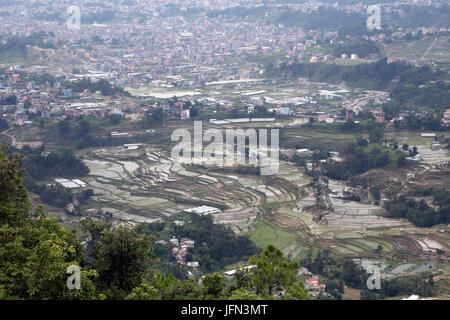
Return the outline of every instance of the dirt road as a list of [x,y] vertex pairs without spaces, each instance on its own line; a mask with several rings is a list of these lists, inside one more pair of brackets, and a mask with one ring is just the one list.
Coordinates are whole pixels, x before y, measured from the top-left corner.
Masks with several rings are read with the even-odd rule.
[[13,148],[16,144],[17,143],[16,138],[8,133],[12,128],[10,128],[2,132],[1,133],[1,134],[6,136],[10,138],[11,140],[11,146],[13,146]]

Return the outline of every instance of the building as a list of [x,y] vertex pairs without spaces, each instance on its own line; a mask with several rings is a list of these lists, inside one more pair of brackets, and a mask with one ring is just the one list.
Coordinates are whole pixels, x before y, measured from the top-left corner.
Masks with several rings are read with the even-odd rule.
[[318,287],[319,285],[320,279],[319,281],[319,276],[314,276],[310,278],[309,282],[310,286],[314,287]]
[[111,135],[111,137],[122,137],[127,136],[130,134],[126,132],[122,133],[116,132],[112,132]]
[[443,117],[442,121],[446,126],[446,124],[450,124],[450,109],[448,109],[443,113]]
[[64,97],[67,98],[71,98],[73,97],[73,93],[72,89],[68,89],[64,90]]
[[376,117],[376,122],[381,124],[385,122],[385,119],[384,115],[379,115],[381,116]]
[[[236,273],[238,269],[234,269],[229,271],[224,272],[224,275],[229,278],[233,277]],[[250,265],[248,266],[240,268],[244,270],[249,270],[254,268],[257,266],[255,265]]]
[[135,143],[137,144],[124,144],[124,147],[128,150],[136,150],[140,147],[144,145],[145,144],[139,143]]
[[190,110],[188,109],[184,110],[181,113],[181,119],[185,120],[190,119]]
[[433,150],[439,150],[441,148],[441,144],[439,143],[432,143],[430,147],[432,151]]
[[170,238],[169,242],[172,247],[178,247],[179,245],[179,240],[175,238],[171,239]]
[[309,156],[311,154],[309,150],[310,149],[297,149],[296,151],[296,155],[301,156]]
[[281,107],[277,109],[277,113],[280,115],[285,116],[291,116],[295,114],[295,112],[289,107]]
[[193,261],[191,262],[187,262],[187,266],[193,268],[199,268],[199,262],[197,261]]
[[67,189],[71,189],[82,188],[86,186],[86,184],[82,181],[78,179],[74,179],[70,180],[62,178],[58,178],[53,180],[63,187]]
[[426,138],[432,138],[436,137],[436,134],[434,133],[421,133],[421,137]]
[[423,158],[418,154],[412,157],[407,157],[406,160],[413,162],[419,162],[423,160]]
[[188,209],[185,209],[184,211],[189,213],[193,213],[201,215],[206,215],[216,213],[220,213],[221,211],[220,209],[213,207],[203,205],[203,206],[196,207]]

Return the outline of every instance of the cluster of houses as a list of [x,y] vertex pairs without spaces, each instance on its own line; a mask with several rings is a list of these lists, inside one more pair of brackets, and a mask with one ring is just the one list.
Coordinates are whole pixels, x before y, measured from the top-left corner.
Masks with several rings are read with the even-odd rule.
[[159,240],[155,242],[162,245],[166,245],[170,246],[172,255],[176,260],[179,264],[186,265],[194,269],[194,270],[198,269],[200,265],[198,261],[186,261],[186,257],[190,248],[194,248],[195,242],[194,240],[188,238],[184,238],[178,239],[174,237],[168,241],[163,240]]
[[311,298],[314,299],[318,298],[320,296],[327,297],[328,295],[326,289],[326,284],[320,283],[320,276],[318,275],[313,275],[308,269],[304,267],[300,267],[299,271],[298,272],[298,276],[306,277],[305,278],[305,287],[308,291]]
[[72,89],[64,88],[60,81],[41,81],[37,82],[30,79],[41,76],[41,70],[36,71],[34,68],[23,68],[19,66],[7,68],[0,77],[0,101],[4,101],[0,107],[0,117],[6,119],[10,124],[20,126],[29,124],[32,125],[34,119],[51,117],[56,119],[66,116],[77,118],[85,116],[91,116],[97,118],[104,118],[114,114],[117,115],[123,115],[127,113],[144,116],[144,110],[137,108],[136,104],[125,102],[120,95],[108,97],[101,96],[100,93],[92,93],[88,91],[81,93],[75,97]]

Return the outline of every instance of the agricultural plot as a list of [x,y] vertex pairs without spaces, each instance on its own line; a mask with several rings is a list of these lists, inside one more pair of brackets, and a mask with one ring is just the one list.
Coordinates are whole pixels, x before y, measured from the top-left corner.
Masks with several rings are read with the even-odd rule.
[[450,155],[448,150],[438,149],[440,150],[432,150],[430,149],[430,145],[426,145],[421,145],[417,146],[417,149],[419,153],[422,157],[423,159],[423,163],[428,164],[437,164],[441,162],[448,161],[450,160]]
[[291,233],[284,231],[276,229],[271,226],[265,222],[259,221],[255,224],[253,232],[250,235],[250,239],[256,243],[258,247],[263,248],[270,244],[278,247],[282,250],[289,246],[289,244],[295,240],[295,236]]
[[[114,147],[95,150],[88,153],[84,156],[84,161],[91,171],[85,182],[94,190],[94,196],[89,202],[88,207],[111,212],[114,218],[121,220],[135,222],[149,222],[158,220],[198,205],[205,204],[225,208],[224,212],[213,217],[217,222],[236,225],[236,231],[245,230],[245,226],[251,224],[258,213],[257,206],[260,202],[263,194],[246,187],[239,183],[239,178],[235,179],[219,173],[209,173],[187,169],[179,164],[175,163],[161,152],[147,149],[139,152],[130,153],[121,147]],[[283,196],[284,192],[274,186],[269,190],[279,196]]]
[[426,63],[431,61],[444,62],[449,62],[450,60],[448,37],[444,36],[430,36],[414,41],[408,41],[400,40],[388,45],[386,50],[389,57],[401,58],[407,61],[422,63]]
[[436,252],[436,250],[441,250],[445,249],[443,245],[436,241],[432,239],[426,238],[419,240],[418,238],[417,241],[422,249],[422,250],[430,252]]
[[283,147],[292,149],[307,148],[312,150],[319,149],[341,152],[344,147],[347,143],[355,140],[356,138],[354,135],[335,132],[331,131],[329,132],[312,128],[300,127],[293,128],[286,128],[280,136],[280,145]]
[[415,175],[412,179],[410,179],[408,183],[427,188],[431,186],[435,189],[447,189],[450,184],[450,170],[436,170],[430,169]]
[[329,227],[345,229],[355,229],[364,230],[369,228],[390,227],[399,227],[401,226],[410,227],[411,223],[397,219],[391,219],[380,216],[385,211],[378,206],[359,203],[360,202],[343,200],[336,198],[330,197],[331,202],[335,211],[325,216]]
[[[327,248],[341,255],[364,257],[373,257],[375,251],[381,247],[383,256],[404,258],[408,256],[428,254],[429,250],[446,250],[448,244],[431,231],[419,239],[415,239],[416,229],[408,221],[386,218],[382,207],[342,199],[345,184],[331,179],[324,193],[318,197],[311,178],[304,173],[303,168],[281,161],[278,174],[271,177],[237,173],[231,168],[216,168],[197,166],[183,166],[172,161],[165,152],[147,147],[131,152],[122,147],[110,147],[84,153],[83,160],[90,169],[90,175],[84,180],[94,191],[94,195],[83,207],[85,215],[94,215],[99,211],[111,213],[114,219],[131,222],[148,222],[165,219],[186,209],[201,205],[208,205],[220,208],[222,212],[213,214],[214,223],[228,224],[236,233],[246,234],[261,249],[269,244],[275,245],[294,258],[304,254],[304,248],[320,247]],[[320,209],[321,202],[327,204],[327,209]]]

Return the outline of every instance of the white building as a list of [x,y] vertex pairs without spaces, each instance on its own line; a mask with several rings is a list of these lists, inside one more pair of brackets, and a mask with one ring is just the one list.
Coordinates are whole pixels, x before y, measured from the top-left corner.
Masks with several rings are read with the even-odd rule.
[[297,155],[300,156],[309,156],[310,154],[310,153],[309,149],[297,149],[296,152]]
[[181,113],[181,119],[185,120],[190,119],[190,109],[185,109],[187,110],[183,110]]
[[[233,277],[236,273],[238,269],[234,269],[229,271],[224,272],[224,275],[228,277]],[[241,269],[245,270],[249,270],[254,268],[257,266],[255,265],[250,265],[242,268]]]
[[427,138],[431,138],[436,136],[436,134],[434,133],[421,133],[421,137]]
[[197,268],[199,267],[199,262],[197,261],[193,261],[191,262],[187,262],[187,265],[188,267]]
[[295,114],[295,112],[289,107],[281,107],[277,109],[277,113],[280,115],[287,116],[291,116]]
[[53,180],[62,186],[67,189],[72,189],[85,187],[86,185],[84,182],[78,179],[69,180],[67,179],[62,178],[58,178]]
[[196,207],[184,210],[185,212],[198,214],[202,215],[206,215],[216,213],[220,213],[221,211],[220,209],[213,207],[203,205],[203,206]]

